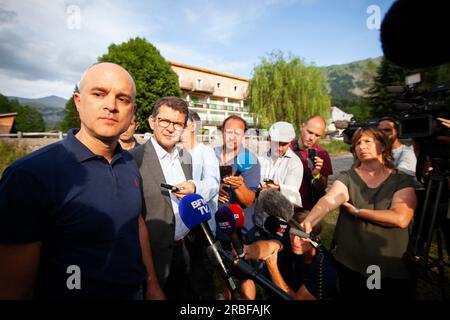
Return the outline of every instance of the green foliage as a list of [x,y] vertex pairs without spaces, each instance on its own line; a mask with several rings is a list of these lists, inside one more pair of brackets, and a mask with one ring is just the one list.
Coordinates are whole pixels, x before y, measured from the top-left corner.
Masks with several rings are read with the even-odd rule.
[[319,144],[324,147],[331,156],[335,156],[344,154],[348,154],[350,151],[350,145],[345,143],[345,142],[337,140],[326,141],[322,140]]
[[18,110],[18,114],[15,121],[14,128],[15,132],[45,132],[45,125],[42,114],[34,108],[27,106],[23,106]]
[[16,160],[26,155],[26,151],[21,147],[15,144],[9,144],[4,142],[0,140],[0,176],[1,176],[6,167]]
[[[60,127],[63,132],[65,132],[71,128],[80,128],[80,120],[79,115],[74,102],[73,95],[67,102],[65,106],[64,113],[64,117],[60,124]],[[78,87],[75,87],[74,93],[78,91]]]
[[345,112],[353,115],[357,122],[361,122],[374,117],[371,106],[370,107],[369,103],[366,98],[362,97],[358,97],[354,96],[356,97],[346,99],[332,98],[332,106],[335,106]]
[[293,124],[297,132],[299,132],[301,123],[313,114],[319,114],[327,118],[330,106],[330,101],[326,89],[326,82],[322,70],[318,67],[306,65],[300,58],[290,55],[286,59],[281,51],[274,51],[266,57],[261,59],[260,64],[254,68],[253,75],[249,85],[249,97],[252,107],[252,112],[258,115],[260,126],[267,128],[276,121],[287,121]]
[[4,96],[0,94],[0,114],[16,112],[14,111],[14,107],[10,100]]
[[329,93],[333,98],[344,99],[352,99],[366,94],[367,89],[372,85],[374,77],[376,76],[378,66],[382,58],[371,58],[365,60],[352,62],[347,64],[339,65],[334,65],[322,68],[326,74]]
[[25,105],[21,105],[17,100],[18,99],[8,100],[7,98],[0,94],[0,113],[12,113],[14,112],[18,113],[13,127],[13,131],[18,132],[41,132],[45,131],[45,125],[42,114],[37,110],[33,107]]
[[143,38],[135,38],[119,45],[111,44],[108,48],[108,52],[98,58],[98,62],[111,62],[119,64],[127,70],[135,80],[137,93],[136,96],[136,103],[138,108],[137,115],[139,123],[139,132],[145,132],[150,130],[148,122],[148,118],[152,111],[155,101],[159,98],[165,96],[181,96],[181,91],[178,84],[177,75],[173,71],[167,61],[163,58],[158,50],[153,45]]

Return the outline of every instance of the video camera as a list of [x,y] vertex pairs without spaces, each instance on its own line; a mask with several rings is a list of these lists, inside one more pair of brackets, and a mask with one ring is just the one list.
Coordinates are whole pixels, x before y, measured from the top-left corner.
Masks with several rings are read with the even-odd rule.
[[397,112],[396,117],[398,121],[398,135],[400,139],[417,138],[429,138],[435,136],[444,136],[449,135],[448,129],[441,125],[437,119],[439,117],[446,118],[450,118],[450,83],[432,85],[430,89],[425,89],[419,86],[420,80],[420,74],[415,74],[405,78],[406,86],[390,86],[385,89],[389,92],[401,94],[399,100],[393,104],[393,111]]
[[[392,114],[388,117],[395,120],[398,127],[398,138],[405,139],[416,138],[420,141],[425,139],[427,141],[438,136],[449,136],[449,130],[437,120],[438,117],[450,119],[450,83],[432,85],[430,89],[426,90],[419,86],[420,80],[420,74],[415,74],[407,77],[405,81],[406,86],[389,86],[385,89],[391,93],[395,93],[399,94],[399,100],[392,105]],[[350,144],[354,133],[359,127],[376,127],[380,119],[371,119],[361,123],[352,120],[349,125],[343,132],[345,143]]]

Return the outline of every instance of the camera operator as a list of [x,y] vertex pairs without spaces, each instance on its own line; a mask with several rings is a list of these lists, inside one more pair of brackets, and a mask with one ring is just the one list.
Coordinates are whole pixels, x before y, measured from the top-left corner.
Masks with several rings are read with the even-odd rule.
[[395,168],[411,176],[415,176],[417,160],[412,146],[407,146],[401,143],[398,137],[398,124],[397,120],[392,117],[385,117],[380,119],[378,124],[378,128],[388,139],[392,145],[392,154],[394,158],[394,164]]
[[[245,247],[245,259],[258,259],[265,260],[268,271],[274,283],[296,300],[311,300],[332,298],[336,296],[337,273],[332,255],[323,247],[315,248],[311,243],[309,239],[300,238],[299,236],[290,234],[289,236],[284,236],[282,242],[277,240],[261,240]],[[305,212],[294,213],[293,218],[289,221],[290,228],[297,228],[303,221],[308,214]],[[317,236],[320,234],[321,226],[322,225],[318,224],[314,227],[313,231]]]
[[[408,227],[412,219],[417,200],[412,177],[403,174],[394,169],[390,143],[379,129],[372,127],[361,127],[353,135],[351,150],[355,159],[354,166],[349,170],[340,174],[326,195],[319,200],[303,223],[307,234],[328,213],[341,206],[341,208],[334,235],[336,246],[335,256],[339,275],[339,291],[341,296],[345,298],[359,299],[380,298],[407,299],[412,295],[411,284],[407,264],[403,257],[407,250],[408,240]],[[367,285],[368,270],[369,266],[377,266],[381,273],[381,287],[371,291]]]

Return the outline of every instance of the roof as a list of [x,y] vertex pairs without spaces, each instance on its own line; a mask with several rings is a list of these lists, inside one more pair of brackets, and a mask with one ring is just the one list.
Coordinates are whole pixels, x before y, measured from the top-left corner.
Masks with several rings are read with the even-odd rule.
[[199,67],[192,66],[176,62],[170,61],[168,61],[171,65],[172,66],[198,71],[214,75],[216,75],[229,78],[247,82],[250,80],[245,78],[223,73],[203,68]]
[[6,117],[17,116],[18,113],[8,113],[4,114],[0,114],[0,117]]

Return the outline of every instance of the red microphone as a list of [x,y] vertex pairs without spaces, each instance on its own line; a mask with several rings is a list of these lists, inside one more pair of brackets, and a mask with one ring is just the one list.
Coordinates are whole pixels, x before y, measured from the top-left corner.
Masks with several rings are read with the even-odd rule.
[[236,228],[239,229],[243,228],[244,227],[245,219],[243,212],[243,209],[237,204],[231,204],[227,206],[229,207],[229,208],[232,212],[236,221]]

